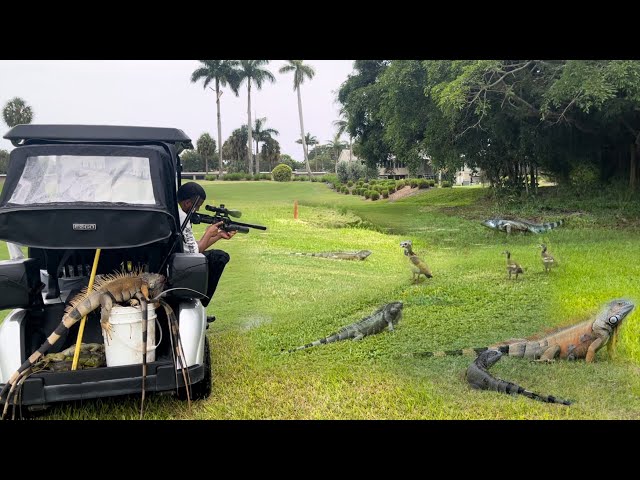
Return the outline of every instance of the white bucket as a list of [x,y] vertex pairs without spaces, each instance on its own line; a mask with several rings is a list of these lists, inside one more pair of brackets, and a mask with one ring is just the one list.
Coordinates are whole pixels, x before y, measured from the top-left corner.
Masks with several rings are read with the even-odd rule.
[[[106,363],[108,367],[142,363],[142,311],[140,307],[124,307],[115,304],[111,311],[109,320],[112,326],[112,333],[110,341],[103,330],[103,335],[105,347]],[[155,334],[157,318],[154,306],[150,303],[147,307],[148,314],[147,325],[147,362],[155,362],[155,351],[157,347],[155,343]],[[162,338],[162,332],[160,328],[160,339],[159,344]]]

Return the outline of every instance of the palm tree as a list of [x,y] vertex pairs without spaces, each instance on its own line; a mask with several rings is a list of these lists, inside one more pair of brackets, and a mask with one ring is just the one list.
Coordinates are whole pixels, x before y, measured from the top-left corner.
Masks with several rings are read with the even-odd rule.
[[240,63],[236,60],[199,60],[204,65],[192,73],[191,82],[194,83],[201,79],[204,79],[203,88],[207,87],[211,81],[215,80],[215,85],[217,112],[218,146],[220,146],[219,159],[219,178],[222,174],[223,168],[221,126],[220,103],[220,97],[222,93],[219,87],[224,87],[228,84],[237,96],[238,95],[239,81],[237,70],[234,68]]
[[[261,89],[264,82],[267,80],[271,82],[275,82],[275,78],[272,73],[267,70],[259,67],[269,64],[269,60],[240,60],[239,85],[245,80],[247,81],[248,103],[248,107],[247,111],[248,115],[248,126],[252,126],[251,117],[251,95],[250,97],[252,79],[255,82],[257,89]],[[249,173],[253,175],[252,148],[252,129],[248,128],[248,155]]]
[[305,144],[302,106],[300,88],[306,76],[306,78],[312,79],[315,74],[314,69],[310,66],[304,65],[302,60],[288,60],[289,64],[280,68],[279,72],[282,73],[294,72],[294,88],[297,92],[301,135],[301,142],[303,146],[303,150],[308,173],[309,175],[309,179],[311,179],[311,170],[308,157],[307,144]]
[[15,97],[7,102],[3,110],[3,117],[6,124],[11,128],[20,124],[31,124],[33,117],[33,112],[31,107],[27,105],[23,98]]
[[255,138],[256,144],[256,173],[259,174],[260,173],[259,164],[259,142],[266,142],[267,140],[272,138],[272,135],[279,135],[279,132],[277,130],[270,128],[264,128],[267,118],[263,117],[264,118],[256,118],[255,121],[254,128],[252,133]]
[[197,152],[204,158],[205,162],[205,175],[208,175],[208,159],[214,157],[216,150],[216,144],[215,142],[208,133],[203,133],[198,139],[196,144]]
[[[337,133],[340,137],[344,133],[348,131],[348,121],[346,112],[343,107],[340,110],[340,119],[333,122],[333,123],[337,128]],[[349,160],[351,163],[352,157],[352,137],[349,132]]]
[[333,150],[336,154],[335,165],[335,173],[337,174],[338,159],[342,150],[342,149],[346,147],[346,143],[340,140],[341,133],[338,131],[332,140],[330,140],[327,146]]

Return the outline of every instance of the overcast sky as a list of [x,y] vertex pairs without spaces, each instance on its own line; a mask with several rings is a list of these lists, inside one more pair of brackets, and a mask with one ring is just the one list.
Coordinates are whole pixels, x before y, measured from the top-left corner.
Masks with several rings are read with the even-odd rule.
[[[217,141],[215,93],[202,87],[202,81],[196,84],[190,82],[191,73],[201,65],[197,60],[151,61],[14,61],[0,60],[0,107],[16,96],[24,99],[34,112],[33,123],[54,124],[92,124],[170,127],[182,129],[195,142],[202,133],[207,132]],[[281,151],[300,161],[304,159],[301,145],[294,142],[300,137],[297,97],[293,89],[293,74],[280,74],[277,70],[287,62],[273,59],[266,67],[276,78],[276,83],[264,83],[261,91],[252,86],[252,121],[257,117],[267,117],[266,127],[278,130],[280,135],[276,137],[281,146]],[[352,71],[353,60],[304,60],[317,71],[312,81],[306,79],[301,88],[305,129],[324,144],[336,134],[333,123],[338,117],[339,104],[335,103],[336,92]],[[246,82],[241,88],[238,98],[227,87],[221,97],[222,139],[224,143],[233,130],[247,123]],[[9,141],[0,138],[0,148],[9,150],[13,148]],[[1,120],[2,136],[9,130]]]

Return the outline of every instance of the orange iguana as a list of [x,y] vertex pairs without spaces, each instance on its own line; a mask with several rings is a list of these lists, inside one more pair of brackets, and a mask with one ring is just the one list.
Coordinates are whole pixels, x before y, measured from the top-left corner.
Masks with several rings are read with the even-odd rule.
[[[110,313],[114,303],[128,302],[135,304],[139,303],[143,311],[142,334],[143,346],[147,345],[147,303],[156,297],[162,292],[165,282],[165,277],[159,274],[134,272],[130,273],[121,273],[97,277],[91,292],[86,289],[74,298],[66,309],[61,322],[45,341],[11,376],[0,392],[0,402],[6,396],[5,412],[9,402],[9,398],[19,380],[28,374],[33,365],[40,360],[57,340],[82,318],[101,306],[101,327],[106,333],[108,338],[111,338],[111,325],[109,321]],[[146,371],[146,348],[142,347],[143,359],[141,418],[143,413]]]
[[563,328],[546,335],[539,339],[521,339],[502,342],[489,347],[474,348],[435,352],[424,352],[411,354],[417,356],[437,356],[471,354],[479,354],[487,350],[497,350],[504,354],[540,361],[552,361],[557,358],[572,360],[585,358],[586,362],[593,362],[597,351],[616,333],[617,329],[629,313],[633,310],[635,305],[630,301],[622,299],[618,299],[609,302],[593,320],[588,320],[572,326]]

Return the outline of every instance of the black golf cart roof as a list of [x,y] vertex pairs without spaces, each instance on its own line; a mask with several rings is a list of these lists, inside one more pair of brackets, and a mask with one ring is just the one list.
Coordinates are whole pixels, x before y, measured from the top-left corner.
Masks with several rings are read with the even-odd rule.
[[14,126],[3,138],[10,140],[14,146],[23,145],[31,140],[66,141],[86,143],[87,142],[162,142],[176,145],[178,154],[182,149],[194,149],[191,140],[182,130],[174,128],[167,128],[132,126],[84,125],[51,125],[41,124],[35,125],[27,124]]

